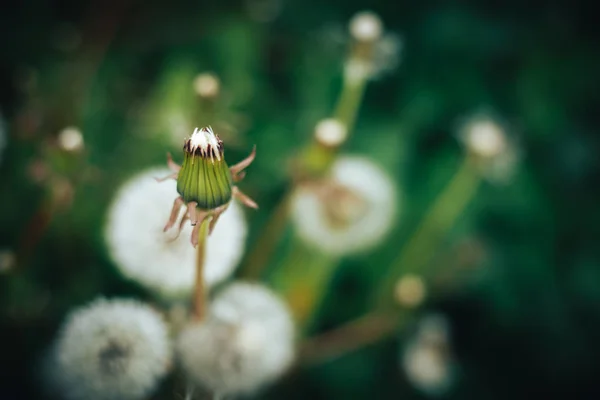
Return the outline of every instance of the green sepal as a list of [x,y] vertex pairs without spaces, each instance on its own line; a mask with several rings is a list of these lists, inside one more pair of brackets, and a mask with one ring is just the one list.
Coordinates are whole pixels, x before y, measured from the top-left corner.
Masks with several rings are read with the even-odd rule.
[[232,177],[229,168],[224,160],[211,159],[185,152],[185,157],[182,167],[179,172],[177,180],[177,190],[186,204],[193,201],[197,203],[197,207],[202,209],[209,210],[214,209],[229,202],[232,196]]

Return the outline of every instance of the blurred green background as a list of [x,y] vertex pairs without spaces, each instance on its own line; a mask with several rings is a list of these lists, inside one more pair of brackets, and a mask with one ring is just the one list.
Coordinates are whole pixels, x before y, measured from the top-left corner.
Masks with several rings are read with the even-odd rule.
[[[451,390],[438,397],[451,399],[600,398],[600,186],[598,112],[600,101],[600,34],[592,2],[448,1],[396,2],[254,0],[209,2],[108,1],[102,2],[24,0],[0,7],[0,107],[7,144],[0,157],[0,355],[0,399],[39,399],[42,395],[35,368],[66,312],[102,294],[152,298],[146,291],[119,276],[106,253],[102,232],[107,208],[120,182],[147,166],[164,165],[166,151],[179,152],[181,139],[172,140],[172,118],[198,116],[190,84],[197,73],[211,71],[220,78],[223,95],[215,111],[230,160],[240,160],[255,143],[260,153],[241,186],[262,206],[258,212],[247,212],[250,224],[249,251],[289,183],[289,161],[309,139],[315,123],[331,114],[341,85],[347,20],[363,8],[379,13],[387,29],[403,40],[398,68],[368,86],[354,132],[344,151],[372,157],[396,179],[403,197],[397,225],[385,244],[368,254],[347,259],[337,271],[312,333],[322,332],[364,314],[375,286],[404,242],[455,171],[464,153],[456,139],[456,122],[487,106],[508,123],[523,155],[514,179],[502,186],[484,184],[444,240],[434,260],[441,274],[463,248],[474,242],[483,255],[467,262],[470,269],[436,291],[416,313],[432,310],[446,314],[452,324],[454,349],[461,376]],[[393,336],[331,361],[297,370],[260,396],[267,398],[416,399],[427,398],[408,383],[398,359],[410,327]],[[56,136],[67,125],[81,128],[85,149],[74,153],[60,151]],[[167,383],[155,398],[177,398]]]

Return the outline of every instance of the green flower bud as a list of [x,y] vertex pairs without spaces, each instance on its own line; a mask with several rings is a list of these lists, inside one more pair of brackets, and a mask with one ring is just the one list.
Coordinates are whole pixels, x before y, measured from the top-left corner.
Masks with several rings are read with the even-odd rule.
[[210,127],[195,129],[192,135],[184,144],[184,161],[177,177],[177,190],[186,204],[193,202],[197,203],[196,207],[205,210],[213,210],[229,202],[232,197],[232,175],[224,159],[223,143]]

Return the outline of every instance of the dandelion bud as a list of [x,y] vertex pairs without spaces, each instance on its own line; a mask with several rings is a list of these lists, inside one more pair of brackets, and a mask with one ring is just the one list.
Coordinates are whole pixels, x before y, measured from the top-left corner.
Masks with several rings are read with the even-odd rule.
[[184,143],[184,161],[182,167],[175,163],[169,153],[167,163],[173,174],[158,180],[160,181],[172,178],[177,180],[177,192],[181,195],[175,199],[170,217],[164,228],[165,232],[176,224],[181,208],[185,203],[187,210],[180,224],[180,232],[186,219],[189,219],[191,224],[194,228],[191,237],[191,242],[194,247],[198,244],[199,232],[204,221],[210,219],[209,233],[212,233],[218,219],[230,204],[230,200],[234,197],[247,206],[254,208],[259,208],[257,204],[232,183],[242,180],[245,175],[244,170],[253,162],[255,155],[255,148],[248,157],[237,164],[229,168],[225,162],[223,143],[210,127],[200,129],[196,128],[191,137]]
[[73,152],[78,151],[82,149],[84,144],[82,132],[78,128],[74,127],[67,127],[60,132],[58,136],[58,143],[61,149],[66,151]]
[[159,314],[144,304],[133,300],[111,300],[99,299],[89,305],[74,311],[66,320],[53,350],[49,373],[51,381],[63,394],[69,400],[132,400],[148,398],[168,371],[171,363],[171,352],[167,328]]
[[211,210],[228,203],[232,196],[232,178],[223,155],[223,143],[210,127],[199,129],[195,129],[191,137],[184,144],[184,161],[177,178],[177,191],[182,197],[185,203],[195,202],[200,209]]
[[182,331],[177,342],[177,351],[184,370],[192,381],[219,396],[251,393],[282,375],[292,362],[294,354],[294,329],[290,313],[285,304],[267,288],[256,284],[242,283],[234,283],[221,292],[211,305],[209,317],[201,323],[191,325]]
[[456,378],[456,365],[450,344],[450,331],[449,324],[446,318],[440,315],[429,315],[422,318],[418,325],[415,335],[407,342],[402,358],[402,363],[408,380],[419,390],[426,394],[434,396],[443,394],[450,389]]
[[208,73],[201,73],[194,78],[193,85],[194,89],[197,95],[203,98],[212,98],[216,97],[219,93],[220,89],[220,83],[218,78],[214,74]]
[[358,13],[350,20],[349,27],[350,33],[355,40],[360,41],[374,41],[380,38],[383,32],[383,25],[378,15],[370,11],[363,11]]
[[422,278],[416,275],[411,274],[407,274],[397,282],[395,290],[395,296],[398,303],[407,307],[416,307],[422,303],[426,295],[426,289]]
[[315,130],[315,138],[318,143],[326,147],[331,147],[335,148],[344,143],[347,137],[347,130],[345,125],[336,119],[324,119],[317,124]]
[[510,138],[504,125],[487,113],[477,113],[462,123],[459,128],[459,138],[466,150],[475,160],[483,175],[490,180],[494,182],[505,182],[512,177],[517,165],[519,158],[519,151],[514,141]]

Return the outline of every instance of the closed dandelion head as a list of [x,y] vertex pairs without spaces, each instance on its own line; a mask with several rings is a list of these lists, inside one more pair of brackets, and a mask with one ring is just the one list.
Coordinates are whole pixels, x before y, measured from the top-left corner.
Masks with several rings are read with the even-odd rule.
[[363,81],[373,79],[377,79],[392,71],[397,68],[400,60],[400,54],[402,47],[402,42],[398,36],[390,33],[386,33],[384,29],[383,23],[380,18],[376,13],[369,11],[363,11],[356,14],[350,21],[348,27],[353,44],[350,56],[346,62],[344,72],[346,81],[351,84],[358,84]]
[[243,283],[234,283],[221,292],[211,305],[208,318],[200,324],[190,325],[182,331],[177,341],[177,353],[185,372],[192,382],[218,395],[230,395],[251,393],[272,382],[284,373],[294,359],[294,329],[290,312],[284,303],[266,287],[257,284]]
[[[123,275],[158,293],[165,298],[187,297],[191,292],[194,284],[196,251],[189,244],[189,238],[194,229],[184,219],[180,226],[181,232],[172,231],[164,232],[164,223],[169,217],[174,195],[176,191],[176,182],[172,180],[158,184],[154,178],[166,175],[169,171],[165,168],[153,168],[135,175],[122,185],[116,194],[109,209],[104,233],[108,251],[116,266]],[[247,223],[241,206],[233,201],[222,215],[219,223],[207,240],[204,270],[204,281],[210,287],[231,275],[243,255],[247,233]]]
[[156,388],[171,366],[171,351],[168,335],[168,330],[160,315],[143,303],[130,300],[111,300],[99,299],[88,305],[78,309],[68,316],[53,349],[49,372],[52,385],[59,389],[66,399],[75,400],[133,400],[147,398]]
[[458,131],[459,138],[469,155],[473,158],[484,177],[493,182],[498,183],[502,183],[511,179],[514,173],[520,156],[518,148],[514,141],[509,135],[506,126],[489,113],[480,112],[462,121]]
[[294,193],[291,205],[291,217],[299,237],[306,243],[325,253],[339,256],[363,252],[371,249],[382,241],[393,225],[397,207],[396,189],[391,179],[381,169],[366,158],[345,156],[338,159],[332,166],[329,176],[322,180],[303,184]]
[[210,219],[209,233],[212,232],[220,216],[228,207],[232,198],[236,198],[248,207],[257,208],[257,204],[251,199],[240,191],[233,183],[242,180],[245,174],[244,169],[250,165],[255,156],[255,148],[246,159],[229,168],[224,157],[224,148],[223,143],[218,136],[210,127],[196,128],[190,137],[185,142],[183,147],[184,153],[184,160],[181,166],[177,165],[168,154],[168,166],[174,173],[160,180],[176,179],[179,196],[175,199],[169,220],[164,228],[165,233],[177,222],[181,207],[186,205],[186,211],[180,224],[180,230],[187,218],[194,227],[191,237],[192,246],[197,246],[200,227],[205,220]]

